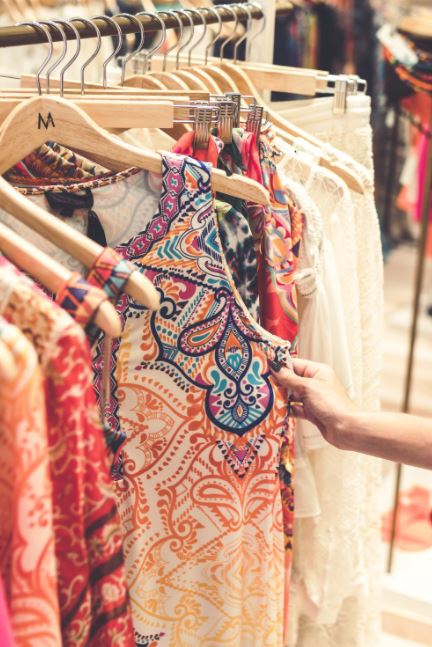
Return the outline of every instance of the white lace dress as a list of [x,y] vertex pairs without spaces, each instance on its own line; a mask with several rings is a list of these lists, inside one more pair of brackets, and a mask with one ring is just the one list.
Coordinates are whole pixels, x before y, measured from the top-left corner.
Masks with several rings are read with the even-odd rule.
[[[380,572],[379,519],[376,505],[380,476],[380,461],[364,456],[345,452],[327,446],[307,451],[307,457],[313,470],[321,515],[313,517],[297,519],[295,529],[294,571],[288,647],[376,647],[379,642],[379,606]],[[380,367],[380,341],[383,306],[382,295],[382,260],[376,211],[374,206],[371,173],[353,160],[344,159],[364,178],[366,189],[364,196],[354,195],[338,177],[317,165],[316,153],[300,141],[296,143],[297,152],[279,142],[285,150],[285,157],[280,166],[286,176],[300,181],[319,209],[325,232],[333,246],[342,297],[354,399],[370,409],[378,406],[378,390]],[[314,437],[319,445],[317,432]]]

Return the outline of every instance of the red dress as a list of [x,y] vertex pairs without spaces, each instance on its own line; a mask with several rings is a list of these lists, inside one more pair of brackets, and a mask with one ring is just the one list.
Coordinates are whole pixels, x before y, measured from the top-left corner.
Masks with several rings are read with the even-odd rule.
[[1,305],[4,317],[24,332],[36,348],[45,378],[44,384],[53,499],[55,550],[56,556],[63,645],[71,647],[113,645],[117,647],[135,647],[123,562],[122,539],[116,505],[112,492],[101,422],[93,388],[90,351],[84,332],[72,319],[5,260],[1,257],[0,288],[7,297]]

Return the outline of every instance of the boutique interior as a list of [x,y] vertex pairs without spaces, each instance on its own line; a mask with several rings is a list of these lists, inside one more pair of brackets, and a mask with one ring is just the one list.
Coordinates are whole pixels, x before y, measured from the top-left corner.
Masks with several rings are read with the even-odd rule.
[[255,0],[251,2],[124,0],[0,0],[0,559],[0,647],[432,647],[432,471],[432,440],[424,444],[425,460],[419,462],[376,441],[379,450],[344,447],[328,431],[333,392],[324,390],[323,410],[309,403],[309,392],[283,386],[286,373],[305,383],[313,366],[326,365],[347,403],[365,416],[408,414],[432,427],[432,12],[431,0]]

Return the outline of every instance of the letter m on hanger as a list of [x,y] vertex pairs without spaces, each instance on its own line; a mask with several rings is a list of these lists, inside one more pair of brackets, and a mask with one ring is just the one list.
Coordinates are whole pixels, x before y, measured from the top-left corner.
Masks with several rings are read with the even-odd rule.
[[43,126],[46,130],[51,126],[55,129],[55,124],[52,116],[50,112],[47,114],[46,121],[40,112],[38,115],[38,127],[39,131]]

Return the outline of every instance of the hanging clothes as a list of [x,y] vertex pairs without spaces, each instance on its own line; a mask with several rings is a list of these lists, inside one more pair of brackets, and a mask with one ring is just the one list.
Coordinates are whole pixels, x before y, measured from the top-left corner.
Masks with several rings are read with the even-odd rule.
[[[291,354],[296,353],[297,317],[297,308],[294,279],[304,218],[294,201],[289,201],[289,196],[279,177],[273,158],[273,150],[263,134],[259,144],[253,133],[237,128],[232,133],[233,141],[224,148],[220,142],[217,153],[214,143],[210,143],[207,151],[199,151],[199,155],[208,156],[213,164],[217,163],[228,175],[234,172],[245,175],[263,185],[269,192],[271,205],[267,209],[251,203],[245,205],[248,221],[251,225],[255,252],[258,263],[257,282],[259,297],[260,320],[265,328],[289,341]],[[287,633],[289,620],[289,586],[291,574],[291,559],[293,528],[292,522],[294,506],[291,477],[292,467],[292,452],[289,444],[285,440],[281,451],[279,471],[286,553],[284,616],[284,637]],[[300,479],[313,481],[309,467],[306,462],[300,466]],[[289,420],[290,437],[295,435],[294,418]],[[237,205],[239,201],[228,196],[223,196],[227,202]],[[193,140],[184,136],[181,143],[188,141],[189,145]]]
[[2,631],[7,632],[8,618],[1,622],[0,636],[2,645],[27,645],[37,640],[50,647],[58,647],[62,645],[58,596],[53,523],[52,485],[50,480],[46,414],[42,373],[34,347],[19,329],[0,317],[0,336],[12,353],[17,367],[17,376],[13,383],[0,381],[0,439],[2,450],[0,454],[0,469],[2,476],[0,483],[0,572],[2,588],[4,581],[8,612],[10,616],[10,635],[3,636]]
[[[379,628],[378,603],[380,583],[378,492],[380,481],[380,462],[370,457],[343,453],[332,447],[325,447],[319,431],[313,432],[306,442],[314,444],[309,447],[323,447],[309,453],[322,515],[318,519],[300,520],[294,525],[298,544],[294,556],[295,580],[304,584],[296,587],[292,600],[299,594],[303,602],[294,601],[290,627],[291,636],[289,645],[307,647],[318,644],[330,647],[341,646],[354,639],[356,645],[373,644],[378,640]],[[352,394],[360,406],[377,409],[381,363],[380,351],[383,308],[383,267],[379,228],[373,193],[370,114],[365,101],[353,102],[359,108],[340,121],[319,99],[316,109],[321,116],[320,126],[313,134],[348,148],[364,165],[345,152],[326,143],[325,150],[332,158],[345,164],[359,175],[363,182],[364,194],[358,194],[347,190],[336,176],[313,164],[314,149],[300,140],[296,141],[296,151],[284,149],[285,156],[279,167],[292,178],[298,170],[298,179],[316,203],[324,220],[324,230],[332,242],[341,282],[342,300],[347,331],[352,381]],[[313,171],[305,180],[296,161],[301,155]],[[342,552],[339,539],[342,532],[346,538]],[[297,112],[300,120],[309,118]],[[333,541],[329,541],[329,534],[335,533]],[[315,161],[321,153],[315,151]],[[328,537],[324,545],[321,537]]]
[[118,645],[134,646],[132,627],[123,568],[122,539],[106,461],[106,453],[99,413],[96,406],[91,377],[89,349],[83,331],[71,318],[36,288],[31,281],[16,271],[6,259],[0,258],[0,282],[2,297],[0,310],[5,318],[25,333],[37,350],[44,378],[50,470],[52,486],[53,524],[62,635],[63,645],[98,645],[102,641],[109,641],[112,632],[116,633]]
[[[112,429],[122,429],[128,437],[123,450],[125,478],[116,484],[125,535],[124,544],[137,643],[143,643],[158,635],[182,635],[183,644],[200,644],[203,634],[215,638],[215,621],[235,645],[250,635],[250,644],[280,645],[283,628],[285,573],[289,568],[281,522],[279,462],[284,433],[288,433],[286,397],[269,376],[268,360],[287,361],[290,345],[268,335],[253,323],[226,272],[218,237],[207,168],[180,156],[166,157],[163,192],[160,197],[160,178],[144,172],[130,171],[108,179],[67,187],[71,192],[90,187],[95,199],[95,207],[110,244],[120,253],[140,266],[166,296],[159,315],[153,315],[128,299],[118,304],[126,326],[120,343],[113,341],[112,389],[108,419]],[[178,499],[181,511],[169,516],[171,527],[167,525],[163,492],[177,472],[185,470],[189,460],[194,467],[187,477],[194,492],[195,470],[211,479],[216,464],[220,470],[220,484],[231,502],[227,508],[215,493],[197,490],[197,499],[191,508],[187,499]],[[237,561],[236,573],[250,580],[254,596],[243,599],[242,589],[232,588],[234,574],[225,573],[226,582],[212,581],[212,595],[204,593],[209,581],[205,560],[213,560],[215,573],[224,568],[218,557],[223,555],[223,545]],[[188,578],[200,621],[193,633],[188,633],[173,609],[184,594],[177,592],[176,571]],[[179,551],[167,540],[179,533],[177,514],[192,515],[186,550]],[[204,420],[208,430],[194,450],[193,435],[187,434],[190,416],[192,425]],[[157,626],[151,610],[160,607],[171,610],[166,615],[175,619]],[[254,512],[256,488],[266,488],[265,498]],[[169,466],[159,472],[153,464],[160,454],[160,461],[170,457]],[[175,454],[166,454],[165,444],[170,437],[178,448]],[[233,529],[225,516],[230,508],[239,517]],[[166,561],[164,589],[160,590],[158,571]],[[185,307],[171,322],[170,303]],[[208,332],[198,323],[205,310],[210,318]],[[149,547],[140,564],[135,561],[145,540]],[[162,560],[156,537],[166,535],[164,552]],[[204,522],[209,509],[216,513],[217,524]],[[220,396],[232,384],[231,404]],[[145,493],[149,488],[162,495],[149,500]],[[289,435],[286,440],[292,463],[292,441]],[[209,335],[207,344],[201,346],[201,334]],[[228,626],[223,623],[227,613],[232,619]],[[238,626],[237,617],[245,617],[243,626]],[[32,199],[44,201],[43,195],[32,195]],[[175,201],[175,187],[183,187]],[[97,361],[97,389],[101,385]],[[250,537],[244,546],[245,528]],[[150,462],[142,462],[142,450]],[[121,219],[116,206],[122,204]],[[141,469],[132,468],[138,459]],[[134,403],[138,397],[140,404],[138,411]],[[256,622],[259,607],[261,622]],[[195,303],[196,311],[188,303]]]
[[[213,212],[208,170],[203,164],[176,155],[165,156],[159,214],[148,220],[144,229],[119,247],[128,259],[140,264],[162,292],[162,307],[157,315],[141,312],[131,303],[124,313],[125,328],[117,355],[119,418],[126,425],[128,438],[125,444],[125,484],[118,487],[119,504],[126,533],[125,546],[135,626],[140,642],[154,634],[163,634],[167,645],[174,637],[179,644],[200,645],[205,639],[215,643],[280,645],[281,641],[284,597],[284,551],[278,476],[279,454],[287,423],[287,409],[284,395],[271,383],[267,361],[277,358],[285,363],[289,347],[267,336],[249,317],[225,271]],[[262,487],[267,493],[259,505],[256,497]],[[193,627],[183,624],[193,609]],[[157,496],[145,496],[148,489]]]

